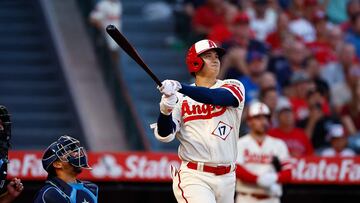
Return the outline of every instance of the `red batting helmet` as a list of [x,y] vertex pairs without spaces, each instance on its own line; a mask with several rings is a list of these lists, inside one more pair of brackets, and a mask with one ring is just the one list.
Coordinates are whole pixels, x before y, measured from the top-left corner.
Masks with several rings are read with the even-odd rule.
[[219,57],[223,56],[225,52],[225,50],[217,46],[212,40],[205,39],[200,41],[199,41],[192,45],[188,51],[187,54],[186,58],[186,62],[188,69],[190,73],[194,73],[200,71],[204,65],[204,61],[203,60],[199,55],[209,50],[213,49],[218,53]]

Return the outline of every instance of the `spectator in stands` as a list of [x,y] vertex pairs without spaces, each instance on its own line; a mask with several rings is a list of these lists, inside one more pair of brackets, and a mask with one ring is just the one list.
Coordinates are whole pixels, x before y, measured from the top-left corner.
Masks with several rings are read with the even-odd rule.
[[259,100],[268,106],[270,110],[271,115],[273,115],[275,111],[276,105],[277,105],[279,96],[277,91],[275,87],[268,87],[270,88],[265,88],[261,90],[259,96]]
[[341,29],[345,32],[351,30],[351,22],[352,18],[356,15],[356,13],[360,12],[360,1],[358,0],[349,0],[346,5],[346,9],[347,17],[348,20],[342,23],[341,25]]
[[231,48],[234,48],[239,47],[244,48],[248,51],[257,51],[263,53],[267,53],[268,51],[268,47],[262,42],[255,39],[254,40],[254,35],[252,31],[249,26],[249,17],[244,13],[240,13],[240,14],[236,16],[233,22],[233,34],[231,38],[223,43],[222,47],[230,51]]
[[341,118],[342,122],[345,127],[346,134],[353,135],[360,133],[360,80],[357,80],[357,81],[356,85],[351,89],[353,89],[352,93],[352,98],[351,102],[350,102],[343,107],[341,114]]
[[[216,25],[211,29],[209,34],[207,38],[213,41],[217,44],[220,45],[231,38],[233,27],[232,29],[233,23],[238,19],[235,19],[239,13],[238,8],[235,6],[227,2],[226,6],[226,10],[225,14],[224,23],[221,23]],[[244,21],[248,21],[248,19],[244,19]]]
[[309,116],[309,108],[307,102],[307,98],[306,98],[308,91],[314,88],[313,82],[309,76],[305,71],[298,71],[294,73],[293,74],[291,78],[291,87],[293,91],[292,92],[293,95],[289,95],[289,97],[295,116],[296,121],[299,122],[305,119]]
[[297,39],[298,39],[307,43],[312,42],[316,39],[316,32],[313,26],[309,21],[304,18],[300,18],[298,19],[297,19],[290,21],[289,25],[289,29],[290,33],[291,33],[297,37]]
[[121,0],[100,0],[96,5],[94,9],[90,14],[89,19],[91,24],[92,24],[104,35],[106,42],[107,45],[111,53],[112,60],[113,60],[116,66],[118,63],[119,58],[118,53],[119,47],[116,43],[109,35],[105,33],[105,29],[107,25],[111,24],[116,26],[117,28],[121,30],[122,5],[120,1]]
[[248,65],[248,74],[241,77],[239,79],[242,83],[247,91],[247,94],[245,94],[245,102],[248,103],[258,98],[260,88],[259,86],[262,74],[265,72],[266,66],[266,57],[263,53],[254,51],[250,52],[248,52],[247,56],[246,61]]
[[278,125],[277,117],[276,112],[276,106],[277,106],[279,102],[285,102],[282,100],[288,100],[287,98],[279,94],[278,89],[277,91],[276,87],[267,87],[269,88],[264,88],[260,90],[259,100],[264,103],[268,106],[270,110],[270,114],[271,126],[273,127],[277,127]]
[[267,0],[253,0],[253,7],[249,7],[246,11],[250,18],[250,25],[251,29],[255,31],[255,38],[261,41],[264,41],[266,37],[270,32],[274,31],[276,27],[276,23],[277,15],[275,11],[269,6],[269,1]]
[[336,56],[330,42],[333,39],[329,38],[329,31],[333,28],[328,25],[328,24],[325,12],[321,10],[316,10],[312,15],[311,22],[313,23],[316,33],[316,40],[312,42],[305,44],[316,58],[318,62],[322,65],[336,60]]
[[355,48],[352,44],[346,43],[341,45],[337,53],[338,57],[338,61],[329,64],[320,70],[321,79],[322,77],[326,81],[329,86],[330,90],[330,98],[331,103],[334,107],[336,112],[340,112],[341,107],[351,101],[351,92],[349,83],[347,78],[350,73],[350,71],[354,66],[358,66],[356,59]]
[[304,13],[305,8],[304,1],[305,0],[293,0],[291,1],[287,1],[289,2],[288,6],[286,10],[286,12],[289,16],[291,20],[302,18],[303,18],[305,14]]
[[351,29],[347,31],[347,32],[345,35],[345,42],[352,44],[355,46],[356,54],[357,58],[360,58],[360,11],[353,16],[352,15],[351,22]]
[[269,45],[271,49],[271,53],[277,55],[283,54],[282,51],[282,44],[285,38],[288,38],[290,34],[291,35],[288,29],[289,19],[288,15],[284,13],[280,13],[277,19],[276,27],[275,31],[272,32],[267,35],[265,40],[268,45]]
[[246,56],[248,52],[255,51],[263,53],[267,53],[268,49],[265,44],[252,38],[251,31],[249,27],[249,20],[248,16],[244,13],[239,13],[233,21],[233,30],[232,37],[228,40],[223,43],[222,47],[228,51],[224,57],[223,55],[223,63],[220,75],[221,78],[236,79],[248,73],[246,62]]
[[345,22],[347,19],[346,7],[349,1],[349,0],[329,0],[325,1],[322,1],[326,4],[324,5],[326,8],[326,14],[331,22],[337,24],[339,24]]
[[230,49],[229,49],[222,59],[223,65],[220,71],[219,77],[223,79],[232,79],[239,78],[248,72],[247,68],[246,59],[247,51],[245,48],[239,47],[235,47]]
[[[336,57],[339,50],[342,46],[344,43],[343,37],[343,32],[340,27],[341,26],[334,26],[330,29],[328,29],[328,38],[330,39],[329,42],[332,48],[332,49],[335,53]],[[338,59],[337,57],[336,59]]]
[[176,5],[174,6],[175,24],[175,30],[174,34],[176,35],[176,38],[172,39],[174,41],[171,43],[183,43],[184,47],[187,44],[191,44],[191,40],[192,28],[191,20],[193,17],[196,9],[204,4],[205,4],[206,0],[178,0]]
[[306,134],[310,137],[313,147],[317,149],[325,147],[329,145],[327,138],[328,131],[327,127],[332,124],[340,122],[336,116],[331,115],[329,111],[329,106],[327,105],[326,98],[321,93],[318,89],[314,89],[307,92],[307,103],[309,112],[307,118],[299,122],[298,123],[298,127],[305,129]]
[[328,135],[330,140],[331,146],[320,151],[320,155],[323,156],[330,157],[334,157],[338,156],[343,157],[355,156],[355,152],[351,149],[347,147],[347,137],[344,129],[342,125],[340,124],[333,124],[328,127],[329,129]]
[[262,73],[259,80],[259,85],[260,91],[264,89],[271,88],[277,88],[279,91],[280,92],[275,75],[272,72],[266,71]]
[[206,37],[210,32],[213,27],[218,24],[223,24],[225,21],[226,2],[223,0],[207,0],[205,4],[197,8],[194,13],[192,20],[192,24],[193,30],[196,36],[196,40],[201,38],[201,39]]
[[328,83],[321,77],[320,73],[321,69],[322,69],[317,60],[314,56],[308,56],[304,61],[304,69],[305,71],[309,76],[312,81],[314,81],[316,87],[321,93],[321,94],[325,96],[328,101],[329,101],[330,97],[330,91]]
[[[314,27],[311,23],[311,17],[315,10],[319,8],[318,5],[317,0],[294,0],[292,5],[288,13],[290,16],[291,21],[290,21],[289,25],[289,29],[291,33],[292,33],[303,41],[307,43],[314,41],[316,38],[316,32]],[[294,10],[297,9],[298,11]]]
[[313,16],[313,15],[316,11],[320,9],[320,5],[318,1],[319,0],[304,0],[304,18],[308,20],[310,23],[311,21],[311,20]]
[[290,102],[287,100],[282,100],[282,102],[278,102],[276,109],[276,113],[278,121],[278,127],[270,129],[268,132],[269,135],[275,137],[282,139],[286,143],[289,150],[290,155],[294,157],[308,156],[313,154],[313,148],[310,141],[308,137],[302,129],[296,128],[295,123],[295,119]]
[[275,74],[281,87],[283,87],[289,84],[292,73],[303,69],[303,62],[308,54],[308,51],[302,42],[295,40],[290,37],[284,40],[283,45],[284,55],[274,56],[271,57],[268,64],[268,70]]

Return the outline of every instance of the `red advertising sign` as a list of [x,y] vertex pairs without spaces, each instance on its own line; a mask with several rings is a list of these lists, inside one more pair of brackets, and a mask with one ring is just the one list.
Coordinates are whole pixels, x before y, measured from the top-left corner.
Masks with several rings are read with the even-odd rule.
[[360,157],[346,158],[335,158],[313,157],[305,157],[307,158],[294,159],[294,167],[292,175],[292,183],[305,183],[312,184],[310,183],[319,184],[360,184]]
[[[171,164],[179,169],[180,161],[175,153],[155,153],[137,152],[113,153],[102,152],[100,153],[89,153],[89,160],[92,170],[84,170],[79,178],[92,181],[120,181],[143,182],[167,182],[171,181],[169,169]],[[297,184],[360,184],[360,157],[347,158],[304,157],[306,158],[293,159],[293,178],[292,183]],[[9,178],[14,177],[18,177],[24,180],[44,180],[46,177],[46,172],[43,170],[41,160],[42,152],[36,151],[12,151],[9,153],[10,161],[8,168],[8,174]]]
[[[93,170],[84,170],[78,178],[81,179],[95,181],[122,181],[145,182],[162,182],[171,180],[169,170],[171,165],[172,165],[178,168],[180,166],[180,162],[176,154],[168,153],[145,153],[139,152],[117,153],[109,153],[104,152],[100,153],[89,153],[89,163]],[[9,178],[14,177],[18,177],[24,180],[43,180],[46,178],[47,174],[42,167],[41,158],[43,152],[33,151],[11,151],[9,155],[10,162],[8,166],[8,174]]]

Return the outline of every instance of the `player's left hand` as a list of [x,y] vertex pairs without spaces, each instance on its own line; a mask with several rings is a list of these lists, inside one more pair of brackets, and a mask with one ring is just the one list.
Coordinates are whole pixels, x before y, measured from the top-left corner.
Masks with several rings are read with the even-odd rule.
[[168,96],[174,95],[177,91],[181,89],[182,88],[181,83],[175,80],[165,80],[162,82],[162,86],[159,86],[157,87],[160,92],[165,95]]
[[272,185],[269,187],[269,190],[270,196],[275,197],[281,197],[282,195],[282,190],[280,185],[276,183]]

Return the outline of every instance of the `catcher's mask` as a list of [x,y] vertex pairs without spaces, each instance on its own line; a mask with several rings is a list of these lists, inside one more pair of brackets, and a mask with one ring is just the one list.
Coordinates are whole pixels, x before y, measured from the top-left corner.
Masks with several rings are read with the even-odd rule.
[[91,167],[89,166],[87,157],[86,152],[84,148],[80,146],[80,142],[76,139],[66,135],[65,135],[63,136],[62,136],[56,141],[49,146],[45,151],[42,158],[42,163],[43,167],[47,172],[50,167],[54,161],[59,160],[63,162],[67,162],[71,164],[73,166],[78,168],[91,169]]

